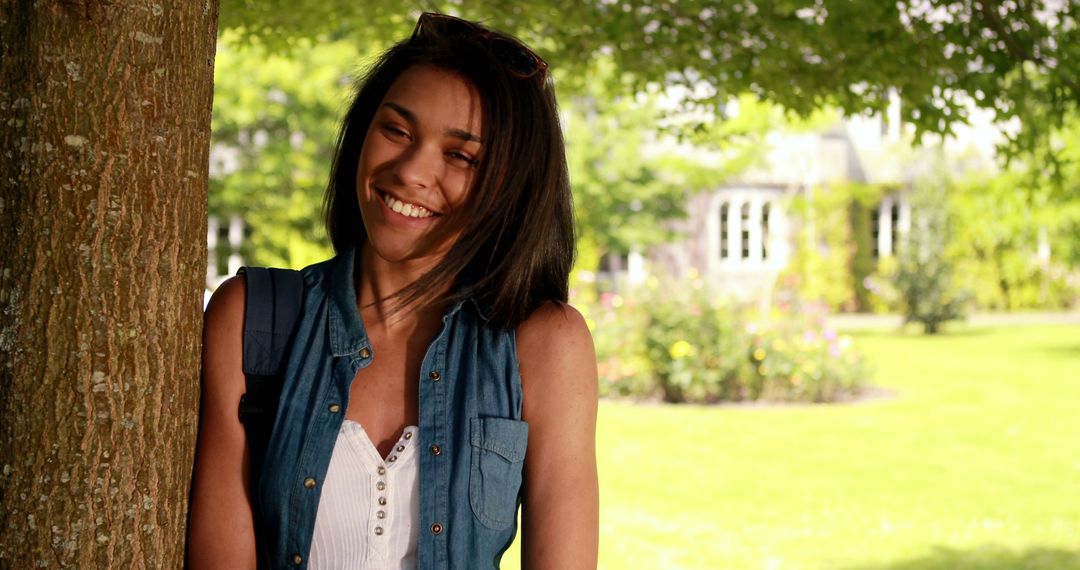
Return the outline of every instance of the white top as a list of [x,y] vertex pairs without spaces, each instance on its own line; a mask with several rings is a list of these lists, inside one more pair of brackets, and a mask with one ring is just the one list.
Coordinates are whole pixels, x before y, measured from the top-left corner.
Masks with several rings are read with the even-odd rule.
[[416,450],[417,426],[407,426],[388,457],[384,460],[360,424],[350,420],[344,420],[338,435],[325,478],[317,511],[309,563],[311,569],[416,569],[419,523],[419,460]]

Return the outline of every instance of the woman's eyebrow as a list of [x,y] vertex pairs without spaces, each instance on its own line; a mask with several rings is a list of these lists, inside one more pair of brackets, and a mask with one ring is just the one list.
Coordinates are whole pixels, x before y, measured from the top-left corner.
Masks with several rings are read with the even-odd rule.
[[395,111],[411,124],[415,125],[417,121],[414,113],[408,109],[396,103],[387,101],[383,103],[383,106],[389,107]]
[[[393,110],[403,117],[408,122],[413,125],[417,125],[417,119],[415,114],[407,108],[399,104],[389,101],[383,103],[383,106],[387,107]],[[478,135],[462,129],[454,128],[445,130],[446,134],[465,141],[481,143],[481,139]]]
[[467,131],[459,129],[449,129],[445,132],[453,137],[461,139],[467,141],[481,143],[481,138],[477,135]]

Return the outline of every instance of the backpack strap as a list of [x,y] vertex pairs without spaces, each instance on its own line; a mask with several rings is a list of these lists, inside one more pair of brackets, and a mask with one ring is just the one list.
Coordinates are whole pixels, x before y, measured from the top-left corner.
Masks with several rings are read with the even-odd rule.
[[300,316],[304,285],[302,275],[299,271],[284,269],[256,267],[242,267],[237,275],[244,275],[246,283],[246,298],[243,334],[243,370],[246,381],[246,393],[240,398],[239,417],[244,426],[249,445],[252,484],[257,484],[276,414],[283,382],[284,366]]

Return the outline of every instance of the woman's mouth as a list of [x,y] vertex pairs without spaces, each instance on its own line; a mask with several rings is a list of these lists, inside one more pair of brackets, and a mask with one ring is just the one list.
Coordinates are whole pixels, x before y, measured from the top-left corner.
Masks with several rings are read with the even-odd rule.
[[422,206],[408,203],[398,199],[383,191],[376,189],[380,197],[389,209],[403,216],[418,219],[428,218],[438,214],[427,209]]

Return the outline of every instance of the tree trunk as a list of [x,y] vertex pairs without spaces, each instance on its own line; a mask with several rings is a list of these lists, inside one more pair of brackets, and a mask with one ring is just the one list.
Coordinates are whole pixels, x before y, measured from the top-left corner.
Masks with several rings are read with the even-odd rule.
[[205,231],[212,78],[217,21],[217,1],[10,0],[0,5],[0,313],[0,568],[173,568],[182,565],[188,490],[196,430],[202,297],[206,256]]

